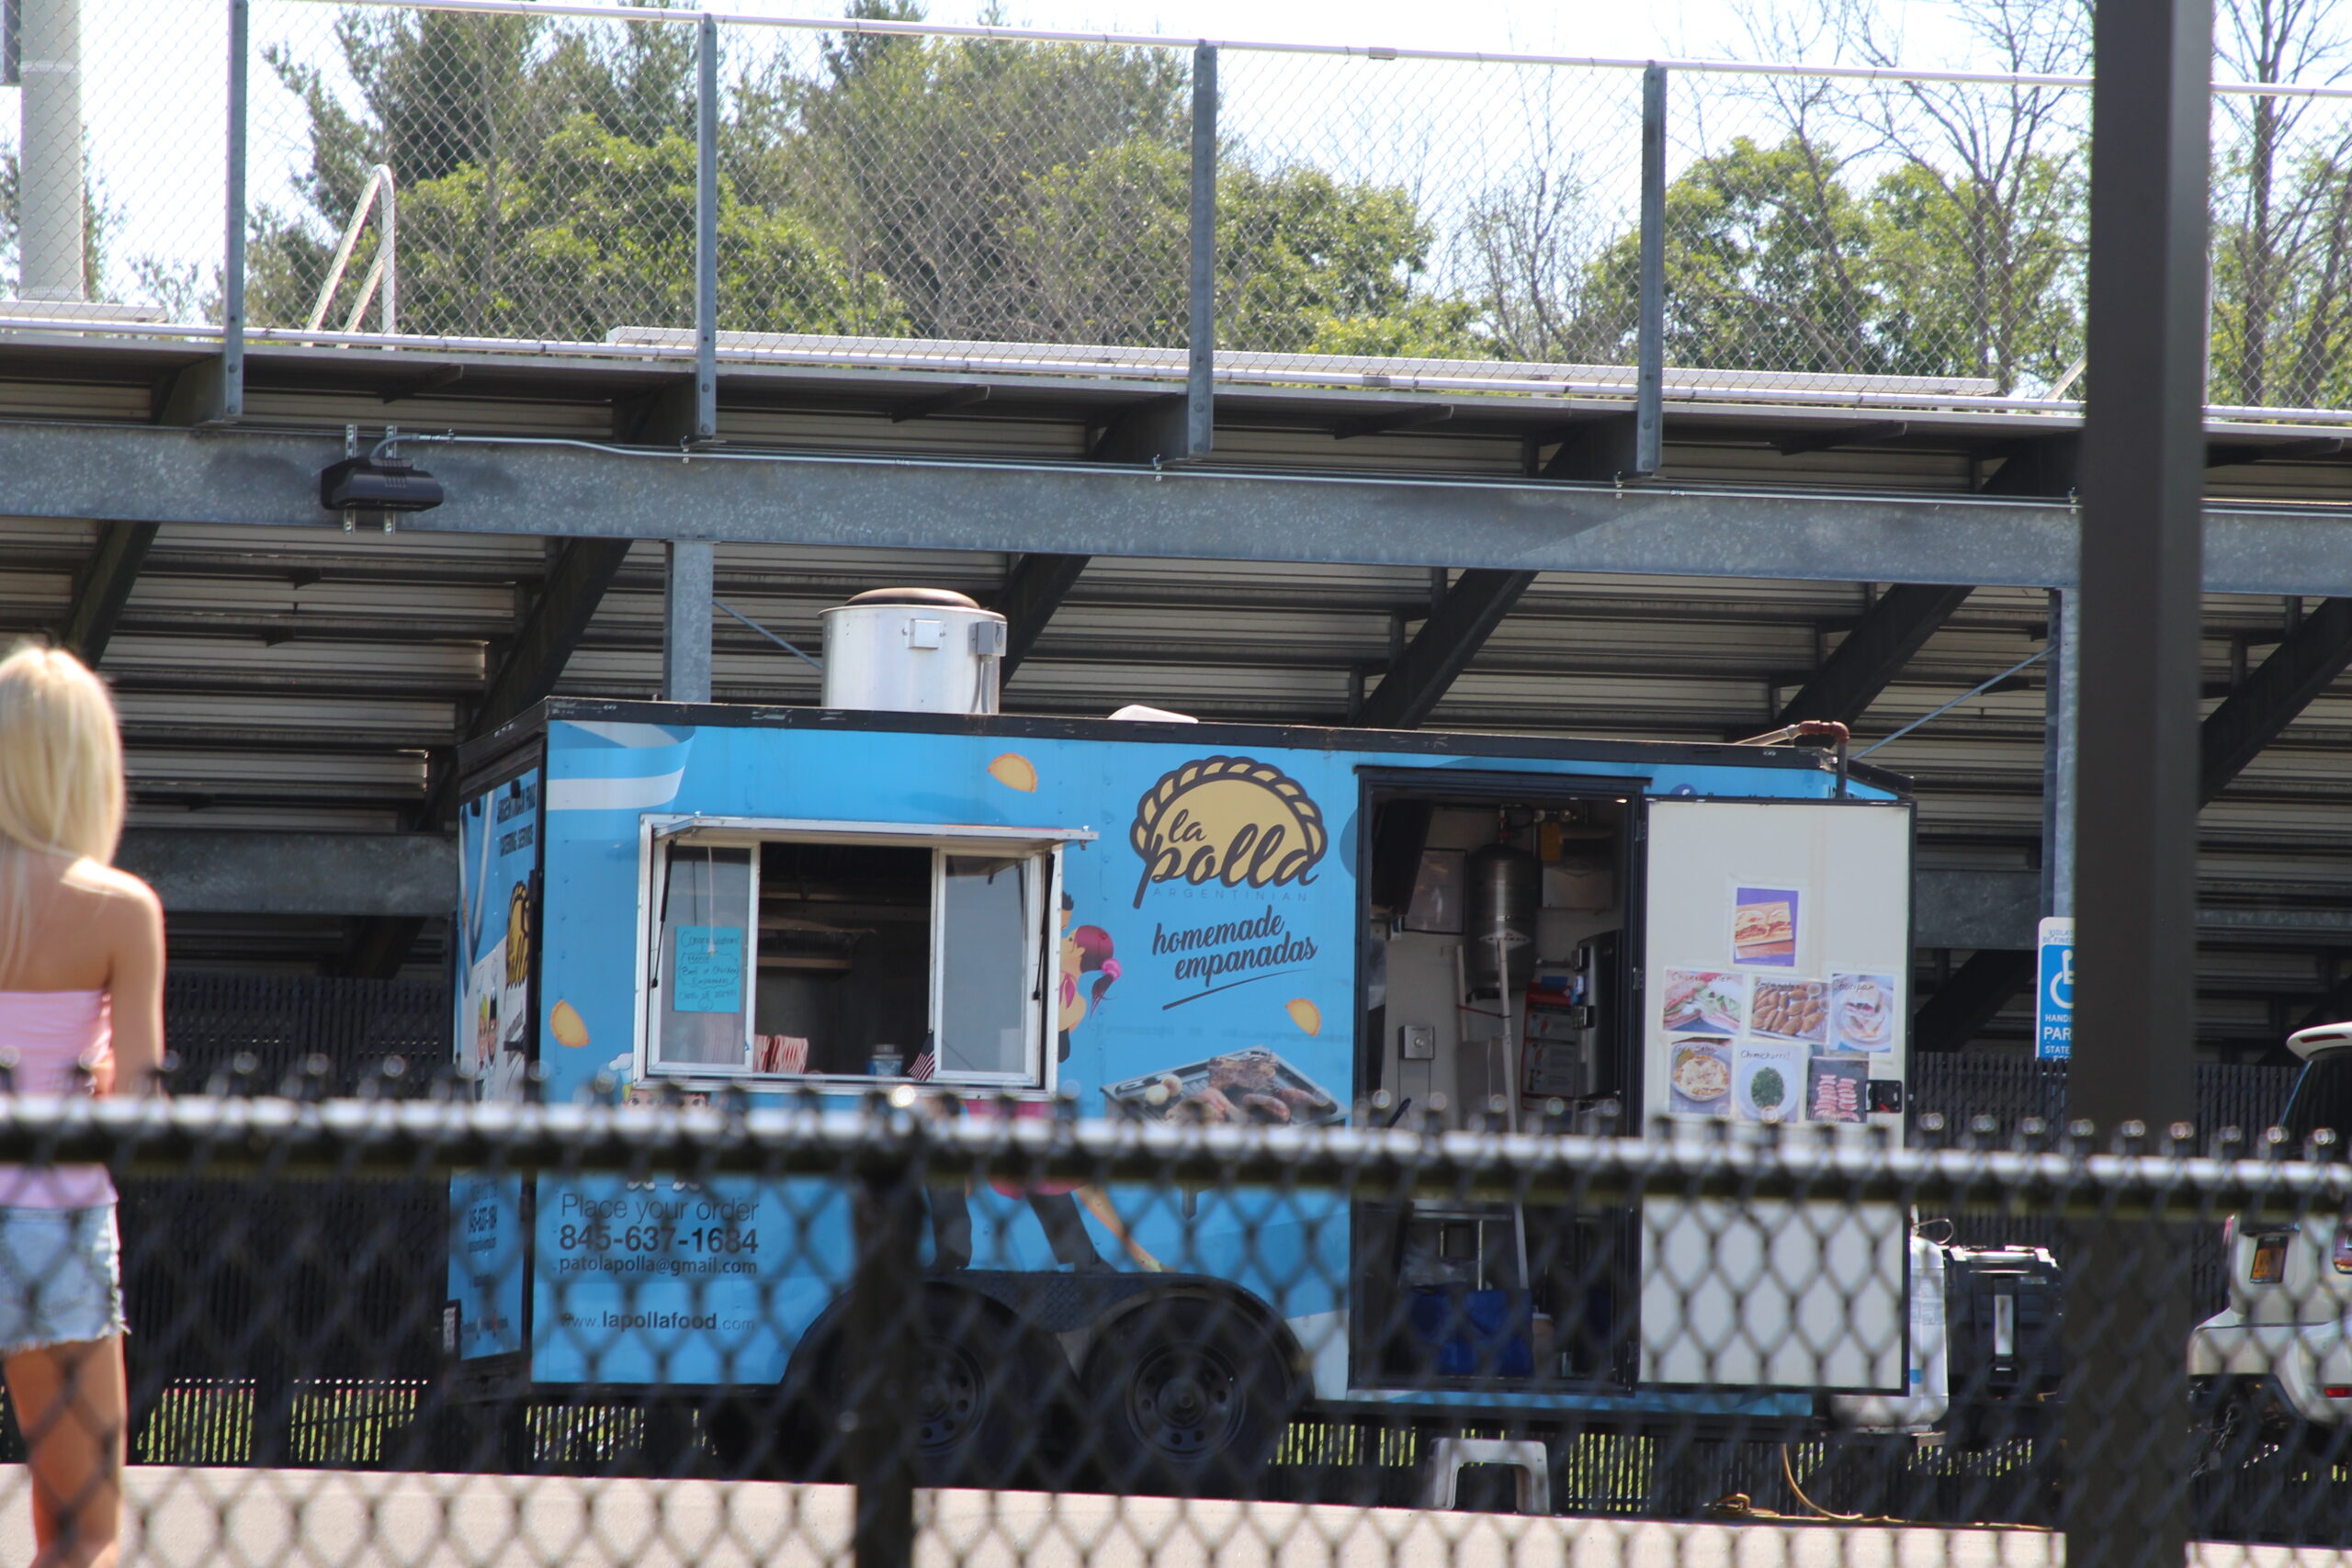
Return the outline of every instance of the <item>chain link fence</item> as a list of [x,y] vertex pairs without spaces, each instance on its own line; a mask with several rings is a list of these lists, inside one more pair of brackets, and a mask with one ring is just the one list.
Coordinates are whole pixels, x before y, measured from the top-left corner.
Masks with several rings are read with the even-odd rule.
[[[129,1527],[139,1562],[517,1563],[1106,1560],[1489,1562],[1530,1551],[1693,1562],[1741,1549],[1710,1531],[1835,1524],[1848,1551],[1973,1562],[2046,1553],[2035,1531],[2103,1532],[2120,1562],[2147,1561],[2170,1523],[2205,1540],[2343,1546],[2352,1540],[2352,1176],[2309,1090],[2259,1159],[2215,1159],[2192,1140],[1978,1132],[1939,1150],[1763,1136],[1581,1137],[1392,1128],[1253,1130],[1005,1117],[994,1103],[905,1087],[860,1105],[478,1106],[380,1069],[367,1100],[0,1100],[0,1158],[31,1165],[104,1158],[118,1175],[130,1334]],[[2222,1299],[2190,1306],[2191,1240],[2227,1233]],[[25,1529],[27,1472],[0,1472],[0,1529]],[[2049,1228],[2049,1245],[1992,1239],[2004,1222]],[[69,1397],[50,1422],[101,1418]]]
[[[2017,74],[1900,72],[1859,34],[1830,69],[1680,62],[1665,67],[1662,162],[1645,177],[1642,72],[1627,63],[1255,46],[899,22],[611,15],[468,0],[431,4],[235,0],[159,12],[121,0],[18,0],[19,115],[0,129],[0,263],[20,327],[64,314],[193,335],[220,325],[232,239],[243,257],[246,329],[301,340],[442,342],[691,357],[706,324],[730,356],[1183,378],[1199,342],[1226,378],[1629,397],[1645,333],[1657,337],[1669,395],[2050,407],[2082,394],[2088,96],[2082,40],[2065,27],[2020,18],[1993,50]],[[2352,228],[2352,126],[2342,88],[2292,86],[2216,95],[2211,400],[2228,411],[2338,410]],[[1644,179],[1659,216],[1663,291],[1643,288]],[[222,151],[243,157],[244,200],[235,212]],[[229,62],[224,19],[241,19],[249,47]]]

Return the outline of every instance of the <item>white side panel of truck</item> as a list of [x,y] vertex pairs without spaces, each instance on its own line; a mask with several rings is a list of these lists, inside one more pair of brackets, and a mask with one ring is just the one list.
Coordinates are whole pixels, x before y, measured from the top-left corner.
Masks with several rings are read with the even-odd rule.
[[[1665,798],[1649,804],[1640,1008],[1644,1045],[1643,1123],[1668,1117],[1681,1135],[1764,1135],[1869,1138],[1873,1123],[1899,1141],[1907,1091],[1912,818],[1907,803],[1725,801]],[[1643,1206],[1640,1373],[1643,1382],[1896,1393],[1907,1392],[1908,1219],[1893,1205],[1857,1210],[1838,1203],[1726,1205],[1651,1199]]]

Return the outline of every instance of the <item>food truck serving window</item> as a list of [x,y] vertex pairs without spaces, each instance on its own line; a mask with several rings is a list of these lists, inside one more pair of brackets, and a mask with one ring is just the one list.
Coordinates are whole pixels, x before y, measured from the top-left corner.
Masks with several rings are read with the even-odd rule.
[[644,1022],[647,1070],[671,1076],[746,1075],[799,1079],[892,1078],[1047,1088],[1053,918],[1058,904],[1061,844],[1068,831],[718,821],[648,822]]

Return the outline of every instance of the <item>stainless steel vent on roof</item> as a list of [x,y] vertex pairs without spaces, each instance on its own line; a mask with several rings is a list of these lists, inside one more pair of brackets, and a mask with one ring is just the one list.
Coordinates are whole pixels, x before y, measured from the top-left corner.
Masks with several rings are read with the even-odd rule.
[[1007,642],[1007,619],[960,592],[939,589],[891,588],[865,592],[823,613],[822,705],[832,708],[956,714],[993,714],[998,711],[1001,671]]

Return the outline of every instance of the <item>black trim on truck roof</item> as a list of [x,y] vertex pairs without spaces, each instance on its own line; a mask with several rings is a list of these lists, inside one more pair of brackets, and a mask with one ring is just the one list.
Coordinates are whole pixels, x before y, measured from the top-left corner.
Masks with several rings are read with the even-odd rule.
[[[1254,746],[1396,754],[1595,761],[1621,763],[1634,771],[1668,765],[1743,765],[1834,773],[1835,754],[1818,748],[1649,741],[1489,733],[1387,730],[1292,725],[1191,724],[1016,715],[967,716],[835,709],[778,705],[681,704],[641,700],[552,697],[537,704],[487,736],[460,745],[458,755],[463,776],[559,719],[691,726],[956,734],[1032,739],[1147,741],[1222,748]],[[1913,790],[1910,777],[1864,763],[1849,762],[1849,777],[1908,800]]]

